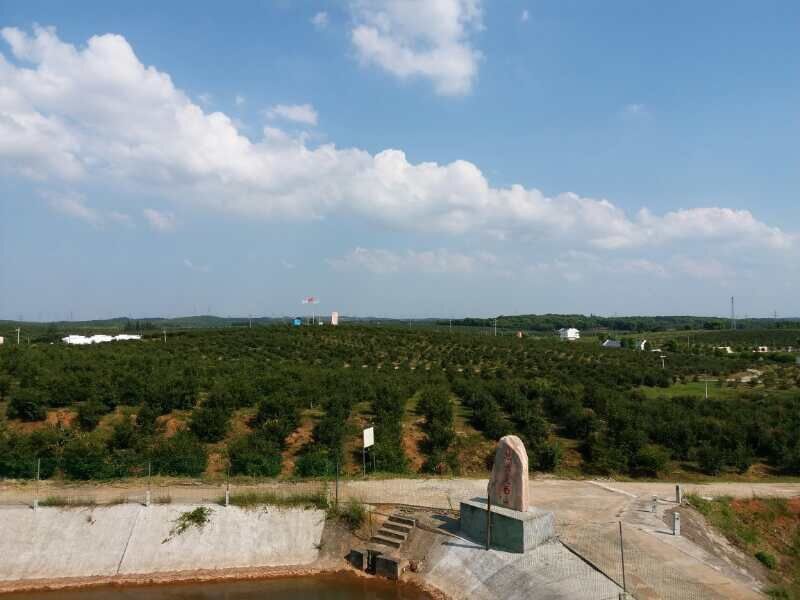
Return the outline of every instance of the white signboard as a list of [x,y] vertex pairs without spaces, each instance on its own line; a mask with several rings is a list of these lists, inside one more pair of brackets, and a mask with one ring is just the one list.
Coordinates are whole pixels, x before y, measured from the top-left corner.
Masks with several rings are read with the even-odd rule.
[[367,448],[374,445],[374,427],[370,427],[363,430],[363,448]]

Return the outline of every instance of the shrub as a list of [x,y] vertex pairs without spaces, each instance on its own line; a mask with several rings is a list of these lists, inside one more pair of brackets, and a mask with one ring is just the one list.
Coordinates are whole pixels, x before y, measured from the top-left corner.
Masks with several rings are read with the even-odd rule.
[[212,443],[218,442],[224,438],[229,428],[229,411],[223,406],[217,403],[208,403],[195,409],[192,413],[189,425],[190,430],[201,440],[205,442]]
[[633,459],[633,469],[637,474],[646,476],[655,477],[666,468],[670,457],[669,452],[660,446],[650,444],[644,446],[638,450]]
[[329,476],[335,474],[336,466],[335,461],[331,459],[330,455],[327,449],[323,448],[316,448],[300,456],[295,465],[295,472],[298,476],[305,477],[312,477]]
[[329,511],[330,516],[338,517],[352,532],[358,529],[363,525],[366,518],[367,511],[363,503],[355,499],[350,499],[344,504],[338,507],[334,507]]
[[777,561],[774,555],[771,554],[764,551],[757,551],[754,557],[766,567],[771,570],[775,569],[777,565]]
[[721,471],[724,464],[724,453],[716,446],[706,445],[699,448],[697,452],[697,459],[700,469],[705,473],[711,475],[718,475]]
[[107,407],[97,400],[93,399],[79,405],[77,418],[82,429],[89,431],[93,430],[98,424],[102,417],[107,411]]
[[84,434],[80,434],[68,441],[63,450],[61,465],[65,475],[72,479],[84,480],[95,479],[104,479],[112,476],[112,469],[107,457],[108,453],[104,444],[95,436]]
[[188,431],[182,430],[167,439],[160,439],[155,445],[152,451],[152,467],[153,473],[175,476],[185,475],[190,476],[200,476],[207,466],[207,452],[205,448],[195,435]]
[[37,390],[30,388],[19,388],[14,393],[7,409],[7,416],[10,418],[18,418],[24,421],[35,421],[44,420],[46,416],[46,403],[43,394]]
[[254,432],[236,439],[229,445],[229,454],[231,473],[257,477],[274,477],[280,474],[281,468],[281,451],[276,443],[260,432]]
[[539,470],[551,472],[555,470],[560,463],[563,456],[563,449],[561,444],[557,441],[542,444],[537,450],[535,456],[536,464]]

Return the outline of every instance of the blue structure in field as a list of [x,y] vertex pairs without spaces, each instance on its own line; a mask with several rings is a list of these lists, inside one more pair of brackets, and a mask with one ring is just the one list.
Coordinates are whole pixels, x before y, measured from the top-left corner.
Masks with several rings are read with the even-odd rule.
[[301,326],[302,324],[302,320],[299,318],[295,318],[292,323],[294,327]]

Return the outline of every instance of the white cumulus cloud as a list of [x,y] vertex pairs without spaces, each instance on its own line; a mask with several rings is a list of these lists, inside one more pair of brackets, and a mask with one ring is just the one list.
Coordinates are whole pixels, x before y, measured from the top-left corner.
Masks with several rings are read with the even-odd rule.
[[312,25],[318,30],[324,29],[329,25],[329,20],[328,13],[324,11],[320,11],[313,16],[311,20]]
[[318,113],[311,104],[304,104],[294,105],[278,104],[271,107],[266,111],[267,117],[271,119],[283,119],[309,125],[317,125],[318,119]]
[[428,273],[470,273],[482,267],[493,265],[496,261],[496,257],[488,253],[465,254],[443,249],[420,251],[410,250],[400,253],[384,249],[372,249],[357,247],[343,257],[326,259],[328,263],[337,270],[363,269],[376,274],[386,274],[404,271],[416,271]]
[[351,41],[362,63],[379,67],[400,79],[421,77],[432,82],[437,93],[444,95],[463,95],[470,92],[477,76],[482,55],[473,45],[472,36],[482,28],[481,0],[352,0],[351,5],[354,20]]
[[176,225],[175,217],[172,213],[160,211],[151,208],[143,209],[143,214],[152,229],[161,232],[169,232],[174,230]]
[[[451,234],[487,235],[496,240],[524,240],[609,250],[714,241],[716,248],[749,246],[781,251],[797,247],[797,235],[759,220],[750,211],[719,207],[689,207],[659,215],[645,209],[631,215],[609,200],[566,193],[551,195],[519,185],[493,187],[477,165],[467,161],[411,163],[401,149],[388,149],[372,154],[359,148],[340,148],[330,143],[311,146],[305,136],[294,137],[276,128],[264,128],[259,139],[251,139],[224,112],[207,112],[173,83],[170,75],[141,63],[124,37],[110,34],[91,37],[83,48],[62,42],[53,29],[35,28],[32,35],[11,27],[1,31],[12,52],[10,59],[0,52],[0,170],[37,180],[37,184],[79,189],[90,184],[145,191],[152,197],[250,217],[296,219],[322,219],[332,215],[347,215],[398,229]],[[153,207],[143,211],[148,223],[160,232],[175,229],[175,217],[170,211]],[[306,109],[276,111],[276,116],[315,123],[317,114],[309,104]],[[447,26],[417,17],[433,30]],[[480,11],[477,3],[468,3],[459,10]],[[61,207],[78,215],[80,203]]]

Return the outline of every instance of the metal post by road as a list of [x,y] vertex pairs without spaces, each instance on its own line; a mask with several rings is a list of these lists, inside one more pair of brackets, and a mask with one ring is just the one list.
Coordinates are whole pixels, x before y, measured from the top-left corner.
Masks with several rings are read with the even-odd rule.
[[151,504],[151,462],[148,462],[148,481],[145,502],[145,506],[149,507]]
[[621,559],[622,575],[623,589],[623,593],[627,594],[626,578],[625,569],[624,547],[623,538],[622,523],[623,522],[619,521],[619,529],[620,547]]
[[336,462],[335,485],[335,508],[338,512],[339,500],[339,461],[338,456]]
[[227,467],[226,474],[226,479],[225,502],[225,507],[228,507],[230,504],[230,466]]
[[39,504],[39,489],[40,473],[40,469],[41,459],[37,459],[36,472],[35,495],[33,503],[33,509],[34,511],[38,510]]
[[487,524],[486,528],[487,532],[486,545],[486,550],[489,551],[491,544],[491,492],[490,494],[491,486],[491,481],[487,486]]

